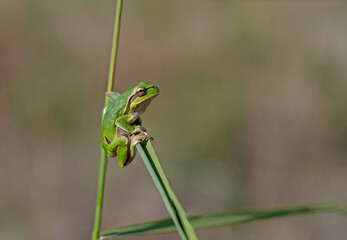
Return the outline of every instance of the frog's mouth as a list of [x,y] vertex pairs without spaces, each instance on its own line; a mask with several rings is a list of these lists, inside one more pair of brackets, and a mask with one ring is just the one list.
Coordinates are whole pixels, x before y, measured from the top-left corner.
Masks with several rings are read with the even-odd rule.
[[139,112],[140,114],[144,112],[147,108],[151,102],[159,93],[158,93],[154,95],[153,95],[146,99],[145,99],[142,101],[138,103],[137,104],[134,110],[132,111],[135,112]]

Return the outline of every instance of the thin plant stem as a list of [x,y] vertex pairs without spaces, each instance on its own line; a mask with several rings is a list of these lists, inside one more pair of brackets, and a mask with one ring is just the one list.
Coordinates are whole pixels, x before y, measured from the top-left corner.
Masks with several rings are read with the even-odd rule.
[[95,211],[94,227],[92,235],[92,240],[96,240],[99,239],[100,228],[101,222],[102,213],[103,205],[103,200],[104,192],[105,180],[107,165],[107,157],[104,149],[102,147],[101,149],[100,161],[99,172],[98,183],[96,204]]
[[[92,234],[92,240],[96,240],[99,239],[101,222],[102,216],[103,202],[105,182],[105,179],[107,167],[107,156],[105,151],[101,146],[101,152],[100,161],[98,182],[96,203],[95,212],[94,226]],[[115,18],[114,29],[110,61],[109,74],[107,88],[107,93],[113,91],[115,74],[117,53],[120,28],[121,15],[122,11],[123,0],[118,0],[117,3]],[[105,107],[109,104],[109,100],[105,95]]]
[[[113,90],[115,74],[116,70],[116,64],[118,48],[119,37],[120,27],[122,8],[123,4],[123,0],[118,0],[117,3],[116,13],[115,18],[114,29],[112,45],[111,55],[110,59],[109,72],[107,90],[107,92],[111,92]],[[108,102],[107,98],[104,99]]]

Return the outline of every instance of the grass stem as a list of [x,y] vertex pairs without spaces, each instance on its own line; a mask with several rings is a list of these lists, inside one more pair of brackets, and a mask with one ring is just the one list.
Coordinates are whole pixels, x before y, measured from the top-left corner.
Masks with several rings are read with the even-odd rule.
[[100,164],[99,169],[99,173],[97,190],[97,194],[95,212],[94,227],[92,235],[92,240],[96,240],[99,239],[100,228],[101,222],[102,213],[103,205],[103,200],[104,192],[105,180],[107,165],[107,157],[105,152],[103,148],[101,148]]
[[107,90],[107,92],[109,92],[113,91],[114,85],[114,81],[116,69],[116,64],[118,48],[119,37],[120,27],[121,18],[122,12],[123,0],[118,0],[117,3],[115,18],[114,28],[111,53],[110,59],[109,72]]
[[[94,226],[92,234],[92,240],[96,240],[99,239],[101,222],[102,217],[103,201],[104,193],[105,179],[107,167],[107,156],[105,151],[102,147],[101,152],[100,161],[98,182],[96,203],[95,212]],[[118,0],[117,3],[115,18],[114,29],[112,44],[111,55],[110,60],[109,73],[107,87],[107,92],[113,91],[117,56],[118,44],[119,37],[121,16],[122,10],[123,0]],[[105,107],[109,104],[109,100],[105,95]]]

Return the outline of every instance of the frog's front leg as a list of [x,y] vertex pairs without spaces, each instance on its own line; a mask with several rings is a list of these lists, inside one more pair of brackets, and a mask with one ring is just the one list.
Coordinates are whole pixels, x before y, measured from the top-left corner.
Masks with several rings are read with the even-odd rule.
[[124,115],[119,117],[118,117],[115,122],[116,127],[120,129],[120,130],[129,134],[130,135],[132,135],[138,133],[145,132],[146,130],[145,128],[140,125],[136,125],[134,126],[128,122],[131,121],[132,116],[130,115]]
[[131,142],[127,136],[123,136],[116,139],[112,142],[109,145],[107,151],[109,156],[117,156],[118,160],[119,167],[123,167],[129,164],[133,159],[135,155],[135,150],[133,146],[132,147]]

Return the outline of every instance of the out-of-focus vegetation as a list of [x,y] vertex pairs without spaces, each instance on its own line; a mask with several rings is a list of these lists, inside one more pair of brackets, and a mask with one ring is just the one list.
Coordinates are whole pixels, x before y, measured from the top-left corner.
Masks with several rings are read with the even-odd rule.
[[[116,90],[123,91],[144,80],[158,84],[161,93],[143,116],[143,124],[155,139],[153,143],[176,193],[189,214],[333,202],[346,203],[347,160],[347,67],[347,4],[343,2],[305,2],[159,1],[128,1],[124,3],[117,71]],[[98,169],[99,147],[99,127],[107,76],[115,2],[79,1],[5,0],[0,3],[0,157],[1,161],[0,176],[0,239],[89,239],[92,228]],[[109,163],[106,187],[103,229],[169,216],[142,162],[138,156],[128,168],[120,169],[112,158]],[[293,239],[346,239],[346,219],[338,216],[317,215],[267,221],[237,226],[197,231],[202,239]],[[136,238],[137,239],[163,239],[162,235]],[[168,234],[164,239],[178,239],[177,234]]]

